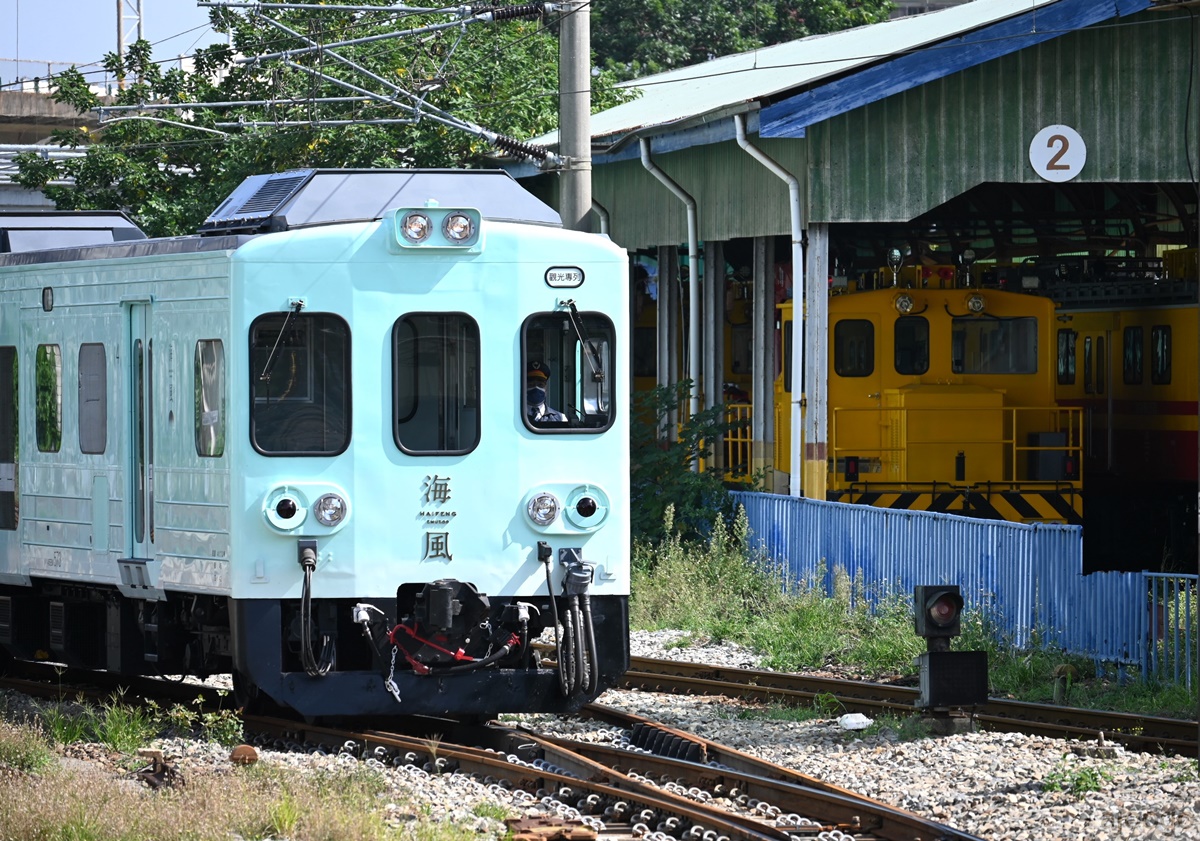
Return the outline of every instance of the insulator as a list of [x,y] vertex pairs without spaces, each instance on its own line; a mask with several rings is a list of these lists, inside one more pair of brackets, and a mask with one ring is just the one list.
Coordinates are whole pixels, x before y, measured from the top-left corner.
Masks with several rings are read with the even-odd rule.
[[492,143],[495,147],[515,155],[532,158],[538,160],[545,160],[548,156],[548,150],[540,146],[519,141],[513,138],[498,135]]
[[492,14],[494,22],[526,18],[541,18],[544,13],[544,3],[531,3],[517,6],[506,6],[500,7],[479,5],[472,7],[473,14]]

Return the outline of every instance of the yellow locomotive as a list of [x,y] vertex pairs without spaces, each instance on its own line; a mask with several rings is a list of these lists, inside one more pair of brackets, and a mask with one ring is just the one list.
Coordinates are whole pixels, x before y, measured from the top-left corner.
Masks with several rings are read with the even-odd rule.
[[[832,295],[828,304],[828,499],[884,507],[934,511],[1021,522],[1083,523],[1082,409],[1057,405],[1054,358],[1055,302],[1039,295],[959,285],[954,267],[916,267],[883,288]],[[776,379],[776,464],[787,464],[791,444],[786,412],[791,400],[791,372],[785,369]],[[778,305],[782,336],[789,335],[793,304]]]

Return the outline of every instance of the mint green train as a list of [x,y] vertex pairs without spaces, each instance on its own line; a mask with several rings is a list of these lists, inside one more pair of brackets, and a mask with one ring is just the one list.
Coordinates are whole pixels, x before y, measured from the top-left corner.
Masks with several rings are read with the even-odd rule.
[[[564,230],[556,213],[500,171],[302,170],[248,178],[192,236],[149,240],[121,213],[0,214],[0,655],[128,674],[232,674],[238,702],[249,709],[272,702],[309,717],[426,714],[477,717],[508,711],[569,711],[616,683],[628,666],[629,526],[628,255],[605,237]],[[556,647],[544,661],[535,639]]]

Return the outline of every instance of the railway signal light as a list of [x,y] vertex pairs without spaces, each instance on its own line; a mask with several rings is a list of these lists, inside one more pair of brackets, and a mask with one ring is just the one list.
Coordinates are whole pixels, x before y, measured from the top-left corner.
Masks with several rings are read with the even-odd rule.
[[919,687],[918,708],[935,710],[982,704],[987,701],[987,654],[982,651],[950,652],[950,639],[961,634],[961,616],[964,604],[958,585],[919,585],[914,588],[914,620],[915,632],[926,639],[927,651],[918,656]]
[[929,640],[958,636],[961,632],[961,614],[964,604],[958,585],[917,585],[914,589],[914,617],[916,634]]

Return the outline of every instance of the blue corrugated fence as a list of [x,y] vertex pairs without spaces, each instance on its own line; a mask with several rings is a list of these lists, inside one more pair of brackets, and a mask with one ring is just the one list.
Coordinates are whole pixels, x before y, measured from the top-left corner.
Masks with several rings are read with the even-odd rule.
[[839,571],[853,579],[852,595],[874,601],[891,596],[911,596],[915,584],[959,584],[967,606],[984,612],[1016,650],[1036,644],[1104,662],[1139,666],[1143,676],[1192,685],[1195,673],[1197,576],[1110,572],[1082,575],[1082,529],[1077,526],[1015,523],[975,519],[930,512],[901,511],[751,492],[733,492],[734,499],[745,507],[755,546],[783,568],[790,586],[805,585],[831,594]]

